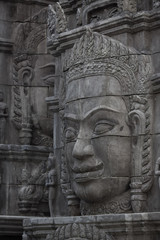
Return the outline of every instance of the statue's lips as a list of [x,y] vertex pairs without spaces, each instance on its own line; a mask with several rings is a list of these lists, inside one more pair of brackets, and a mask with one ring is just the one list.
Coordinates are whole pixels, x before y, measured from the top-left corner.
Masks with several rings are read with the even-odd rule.
[[85,166],[82,172],[82,168],[81,170],[80,168],[78,173],[78,168],[76,169],[74,169],[74,180],[77,182],[86,182],[91,180],[96,179],[102,176],[103,172],[104,172],[104,168],[103,163],[101,163],[98,165],[90,167],[86,167],[85,169]]

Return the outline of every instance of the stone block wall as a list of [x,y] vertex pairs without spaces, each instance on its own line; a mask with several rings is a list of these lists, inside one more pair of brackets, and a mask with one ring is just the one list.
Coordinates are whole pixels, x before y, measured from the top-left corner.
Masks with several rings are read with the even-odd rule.
[[[155,167],[158,166],[157,160],[159,155],[159,151],[157,145],[159,141],[159,128],[158,124],[159,120],[158,108],[159,96],[159,62],[158,58],[159,50],[159,2],[157,1],[132,1],[83,1],[83,3],[79,1],[60,1],[61,6],[64,11],[59,12],[56,7],[53,7],[57,14],[58,22],[50,28],[50,33],[49,50],[61,63],[63,67],[58,72],[65,77],[60,84],[60,86],[65,85],[67,94],[62,97],[67,99],[65,104],[59,93],[59,101],[62,106],[57,116],[58,124],[55,121],[55,141],[58,143],[54,145],[55,152],[59,158],[63,159],[63,155],[70,154],[68,160],[71,158],[71,152],[66,152],[66,143],[60,136],[61,129],[63,129],[64,120],[62,116],[70,112],[78,111],[76,93],[81,100],[83,94],[83,100],[79,106],[85,106],[85,89],[80,83],[83,78],[78,64],[84,61],[85,56],[81,57],[81,52],[79,54],[75,51],[83,51],[83,38],[87,29],[91,29],[91,31],[96,32],[103,35],[103,37],[108,36],[118,41],[117,46],[121,43],[136,50],[138,55],[143,55],[144,59],[150,59],[150,65],[151,71],[148,75],[148,79],[150,85],[147,90],[149,92],[150,120],[146,120],[150,126],[150,131],[149,136],[152,142],[149,146],[144,148],[148,153],[144,154],[145,158],[150,154],[152,155],[150,159],[150,167],[148,166],[149,160],[143,160],[142,166],[139,165],[139,173],[133,173],[133,177],[143,172],[152,178],[152,186],[147,194],[147,211],[156,211],[160,208],[159,199],[158,173],[155,174]],[[67,196],[69,206],[70,208],[72,200],[74,207],[76,200],[78,205],[78,200],[72,191],[73,189],[78,192],[78,187],[73,188],[68,190],[69,194],[67,195],[67,191],[64,191]],[[66,163],[62,163],[62,168],[68,166],[69,170],[69,176],[72,175],[72,168],[66,160]],[[98,95],[97,91],[98,83],[94,83],[93,86],[92,94]],[[91,52],[93,52],[96,45],[91,36]],[[69,76],[70,67],[77,64],[77,69],[74,73],[74,66],[72,71]],[[50,7],[50,11],[49,19],[53,22],[54,16]],[[136,95],[136,90],[131,95],[125,89],[124,95],[130,95],[128,96]],[[62,30],[60,23],[61,19],[65,19]],[[78,44],[78,41],[82,41],[82,50]],[[103,45],[99,39],[99,48]],[[75,179],[71,177],[71,186]],[[142,72],[148,71],[146,66]],[[143,97],[147,96],[147,92],[144,92]],[[91,106],[89,99],[87,107]],[[140,60],[139,67],[144,60]],[[96,81],[100,81],[99,75]],[[70,63],[66,67],[66,62]],[[76,84],[71,84],[75,80]],[[126,176],[128,174],[128,170],[126,170]],[[63,178],[63,169],[61,175]],[[142,97],[140,93],[137,95]],[[65,110],[63,114],[63,106]],[[71,24],[72,20],[75,23]],[[90,58],[94,57],[91,54]],[[120,154],[123,155],[123,150]],[[102,140],[101,145],[104,144]],[[117,55],[121,53],[117,52]],[[142,149],[139,151],[142,153]],[[62,157],[58,156],[62,154]],[[77,85],[77,90],[75,90]],[[142,135],[146,133],[141,133]],[[141,160],[136,160],[140,162]]]
[[45,98],[54,95],[55,62],[54,57],[49,54],[47,50],[47,12],[46,8],[51,1],[0,1],[0,82],[0,173],[1,177],[0,188],[0,215],[10,215],[14,216],[31,215],[45,215],[49,216],[48,195],[48,190],[45,186],[47,175],[47,160],[50,152],[53,152],[53,116],[48,107]]
[[[26,220],[24,224],[24,239],[59,239],[62,233],[64,239],[75,237],[90,239],[135,239],[152,239],[155,230],[154,240],[159,238],[159,213],[148,214],[142,212],[160,212],[160,185],[159,181],[160,173],[160,155],[159,150],[160,134],[159,130],[160,66],[159,56],[160,52],[159,42],[160,20],[160,1],[156,0],[141,1],[137,0],[89,0],[79,1],[75,0],[45,1],[40,0],[26,1],[0,1],[0,115],[0,174],[1,178],[0,189],[0,200],[2,204],[0,215],[24,215],[49,216],[49,208],[51,216],[61,216],[54,219],[36,219]],[[95,215],[103,213],[104,217],[76,217],[79,215]],[[114,227],[119,220],[122,225],[114,228],[108,224],[113,221]],[[87,236],[87,228],[93,233]],[[82,233],[78,232],[74,229],[83,229]],[[101,114],[93,115],[101,109]],[[76,216],[63,218],[67,215]],[[73,221],[78,221],[74,226]]]

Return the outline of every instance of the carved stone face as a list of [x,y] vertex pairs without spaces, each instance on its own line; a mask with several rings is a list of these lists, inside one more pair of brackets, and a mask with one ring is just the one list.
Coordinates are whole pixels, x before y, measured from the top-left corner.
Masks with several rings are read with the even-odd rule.
[[129,189],[130,177],[130,155],[131,151],[130,134],[130,130],[128,124],[128,112],[124,101],[121,95],[121,88],[119,82],[114,77],[108,76],[92,76],[67,83],[67,92],[65,114],[65,128],[66,150],[66,154],[70,169],[71,181],[72,182],[74,191],[79,198],[87,202],[97,202],[105,199],[109,201],[115,197],[121,195]]
[[52,126],[53,122],[51,116],[49,119],[48,114],[49,114],[46,103],[45,98],[52,94],[53,94],[53,87],[51,87],[51,85],[53,86],[53,79],[55,71],[55,68],[53,62],[53,56],[49,55],[39,55],[36,62],[34,70],[34,77],[32,81],[32,85],[34,86],[32,89],[32,110],[34,114],[35,112],[38,122],[39,126],[43,133],[49,136],[52,136]]

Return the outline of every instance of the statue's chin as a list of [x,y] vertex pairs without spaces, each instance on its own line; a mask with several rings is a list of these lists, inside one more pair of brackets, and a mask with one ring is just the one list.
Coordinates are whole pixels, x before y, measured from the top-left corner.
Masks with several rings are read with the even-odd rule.
[[93,180],[86,183],[79,183],[73,182],[73,187],[76,194],[80,199],[90,203],[93,202],[97,202],[101,201],[106,198],[107,198],[107,195],[109,195],[109,192],[106,192],[105,189],[106,188],[100,180]]
[[129,189],[129,178],[124,178],[122,183],[122,179],[118,181],[117,182],[117,178],[115,182],[113,178],[108,178],[106,179],[98,179],[89,181],[84,183],[85,182],[81,183],[73,182],[73,187],[76,195],[82,200],[89,203],[98,202],[105,200],[108,202],[109,201],[113,198],[125,192]]

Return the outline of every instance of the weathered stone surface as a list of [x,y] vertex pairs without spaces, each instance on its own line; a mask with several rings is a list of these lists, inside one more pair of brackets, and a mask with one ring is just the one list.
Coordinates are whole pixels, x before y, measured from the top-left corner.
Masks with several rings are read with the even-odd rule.
[[[160,216],[159,213],[140,213],[136,214],[122,214],[114,215],[116,214],[94,216],[78,217],[69,217],[45,218],[41,219],[35,218],[29,219],[25,219],[23,223],[25,234],[28,235],[29,239],[39,239],[43,240],[50,239],[58,239],[58,233],[61,232],[64,240],[69,239],[73,236],[75,237],[79,237],[79,239],[100,239],[102,238],[97,238],[100,233],[104,234],[102,239],[130,240],[136,239],[141,240],[149,240],[153,239],[158,240],[160,236],[159,227]],[[85,235],[85,229],[90,229],[89,233]],[[97,230],[95,232],[93,236],[94,228]],[[43,228],[40,227],[43,225]]]
[[54,88],[54,80],[55,70],[54,57],[47,55],[46,42],[46,31],[47,13],[46,9],[44,9],[30,19],[33,22],[27,22],[19,25],[17,29],[17,33],[15,39],[14,53],[13,72],[13,83],[14,85],[12,94],[13,96],[13,112],[12,114],[13,122],[17,130],[19,130],[19,140],[21,144],[27,144],[52,146],[52,118],[50,118],[45,101],[45,98],[48,97],[51,91],[50,88]]
[[[50,211],[50,216],[61,218],[29,220],[24,226],[23,239],[67,239],[76,238],[85,239],[138,239],[157,240],[159,237],[160,177],[159,167],[160,163],[159,143],[160,139],[159,127],[159,97],[160,93],[159,30],[160,26],[159,1],[119,0],[86,0],[82,1],[72,0],[49,1],[41,0],[12,1],[0,1],[0,76],[0,90],[4,96],[0,103],[1,116],[0,121],[0,143],[4,143],[0,147],[0,199],[1,205],[0,214],[7,215],[25,215],[48,216]],[[79,215],[91,215],[84,217],[76,217]],[[63,218],[67,215],[76,216]],[[143,213],[147,211],[156,213]],[[51,4],[47,10],[47,4]]]
[[[152,64],[150,56],[144,55],[123,45],[119,42],[100,34],[95,33],[88,29],[74,45],[72,49],[63,56],[63,67],[65,76],[64,83],[65,86],[64,95],[60,95],[59,101],[64,108],[64,112],[62,116],[62,130],[64,134],[61,141],[64,143],[64,152],[62,158],[62,173],[63,179],[62,190],[66,182],[66,191],[67,200],[70,195],[79,197],[81,214],[85,215],[109,213],[134,212],[144,211],[147,198],[146,194],[152,186],[153,175],[152,170],[152,151],[151,147],[152,119],[150,114],[152,113],[152,102],[149,96],[151,91],[149,82],[153,72]],[[123,98],[121,97],[128,94],[129,98]],[[65,168],[68,167],[68,174]],[[116,203],[114,208],[111,206]],[[67,174],[63,174],[64,170]],[[125,204],[125,208],[121,207]]]
[[[0,144],[0,154],[1,184],[1,188],[2,194],[0,198],[1,200],[1,206],[0,210],[1,214],[6,215],[40,215],[44,214],[45,215],[49,215],[48,202],[48,196],[47,190],[45,187],[46,176],[47,174],[46,164],[49,153],[52,149],[45,147],[10,145],[6,145]],[[40,206],[40,204],[44,205],[42,209]],[[33,205],[35,206],[33,210]]]
[[0,230],[0,234],[1,238],[6,239],[18,239],[18,240],[22,239],[23,229],[23,221],[24,217],[16,216],[0,216],[0,226],[1,226]]

